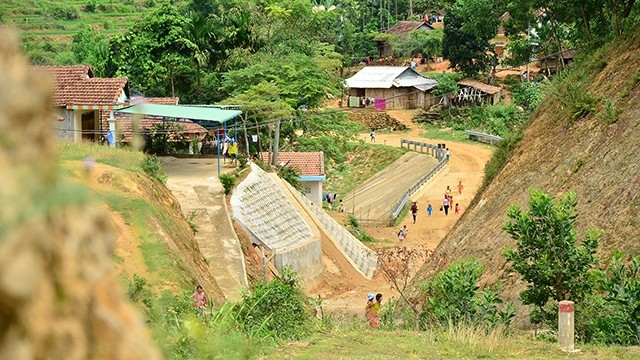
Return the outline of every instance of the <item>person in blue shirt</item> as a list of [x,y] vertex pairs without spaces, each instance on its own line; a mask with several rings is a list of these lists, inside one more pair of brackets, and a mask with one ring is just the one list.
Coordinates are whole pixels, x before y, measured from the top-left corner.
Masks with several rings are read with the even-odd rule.
[[433,209],[431,204],[429,203],[427,207],[427,210],[428,216],[431,216]]

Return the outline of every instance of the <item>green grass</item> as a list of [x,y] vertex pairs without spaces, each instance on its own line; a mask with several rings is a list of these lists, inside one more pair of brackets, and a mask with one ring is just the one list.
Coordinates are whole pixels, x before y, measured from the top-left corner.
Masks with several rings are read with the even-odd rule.
[[341,197],[348,193],[402,156],[407,150],[389,146],[359,142],[347,156],[347,160],[342,164],[327,164],[325,171],[327,176],[327,180],[324,186],[325,192],[337,193]]
[[485,334],[481,331],[464,327],[454,327],[448,330],[436,330],[423,332],[372,330],[365,328],[356,329],[348,328],[337,328],[329,333],[317,333],[305,341],[290,343],[265,352],[262,359],[440,359],[609,359],[640,359],[640,351],[637,347],[627,348],[617,346],[601,347],[579,344],[575,346],[582,351],[574,354],[565,353],[559,350],[557,344],[532,339],[532,334],[518,332],[505,334],[501,331],[495,331]]
[[140,164],[144,157],[142,152],[125,149],[115,149],[105,146],[101,146],[93,144],[81,143],[62,143],[59,147],[59,157],[61,161],[72,160],[84,161],[89,156],[93,157],[97,163],[101,163],[132,171],[141,170]]
[[423,126],[424,132],[420,135],[424,138],[459,142],[476,143],[468,139],[468,137],[463,130],[456,130],[449,128],[443,129],[431,124],[426,124]]

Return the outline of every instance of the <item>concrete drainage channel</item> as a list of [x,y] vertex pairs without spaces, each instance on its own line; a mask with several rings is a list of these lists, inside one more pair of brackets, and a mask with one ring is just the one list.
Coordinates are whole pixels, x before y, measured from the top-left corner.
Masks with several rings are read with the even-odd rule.
[[318,227],[322,228],[334,244],[353,267],[365,278],[371,279],[377,265],[377,259],[374,253],[322,210],[314,205],[305,197],[292,188],[287,192],[268,174],[252,163],[251,172],[243,182],[238,185],[230,199],[234,218],[249,235],[254,243],[266,249],[277,269],[288,265],[303,278],[307,288],[311,288],[319,284],[322,279],[322,249]]

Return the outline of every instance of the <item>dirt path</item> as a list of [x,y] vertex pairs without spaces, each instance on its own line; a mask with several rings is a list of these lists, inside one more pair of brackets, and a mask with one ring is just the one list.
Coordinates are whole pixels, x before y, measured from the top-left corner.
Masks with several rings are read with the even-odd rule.
[[344,198],[345,210],[354,215],[360,220],[365,219],[384,223],[389,221],[390,214],[394,205],[406,190],[410,187],[437,164],[437,160],[430,156],[413,152],[409,152],[386,168],[375,175]]
[[[241,299],[241,290],[247,287],[246,271],[244,265],[244,260],[239,241],[234,231],[224,203],[223,188],[217,177],[217,161],[213,159],[180,159],[168,157],[161,159],[168,177],[167,185],[179,202],[186,217],[194,216],[192,220],[198,228],[195,238],[203,255],[207,260],[218,285],[227,299],[234,301]],[[221,171],[229,171],[227,167],[221,166]]]
[[[407,238],[402,245],[410,247],[425,247],[429,249],[435,249],[461,216],[450,212],[447,217],[439,209],[446,187],[450,186],[453,192],[453,202],[460,205],[463,213],[481,185],[484,172],[484,166],[491,156],[492,148],[481,144],[472,144],[422,138],[420,134],[421,130],[411,122],[414,110],[398,110],[396,111],[387,111],[391,116],[405,123],[410,129],[409,133],[393,134],[377,134],[377,141],[390,146],[400,146],[400,138],[427,142],[432,144],[445,142],[451,153],[451,158],[449,164],[412,196],[412,201],[417,201],[419,208],[416,224],[413,224],[410,215],[404,221],[409,230]],[[324,301],[324,305],[327,309],[343,313],[361,314],[365,301],[366,292],[382,292],[387,300],[397,296],[381,275],[377,274],[373,280],[360,283],[343,284],[342,286],[324,290],[327,297]],[[381,228],[365,228],[368,234],[383,241],[378,246],[383,246],[397,245],[396,228],[385,227]],[[426,207],[430,202],[434,208],[431,218],[427,216]],[[460,180],[463,186],[462,194],[459,195],[457,185]],[[367,133],[359,135],[363,138],[368,137]],[[350,290],[344,289],[346,285],[350,286]]]

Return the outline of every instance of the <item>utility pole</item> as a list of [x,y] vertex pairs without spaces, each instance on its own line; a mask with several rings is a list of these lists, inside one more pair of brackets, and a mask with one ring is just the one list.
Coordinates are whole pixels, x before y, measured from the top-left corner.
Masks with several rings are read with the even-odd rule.
[[277,119],[275,125],[275,129],[273,143],[273,154],[272,161],[271,165],[276,166],[278,163],[279,142],[280,130],[280,119]]

